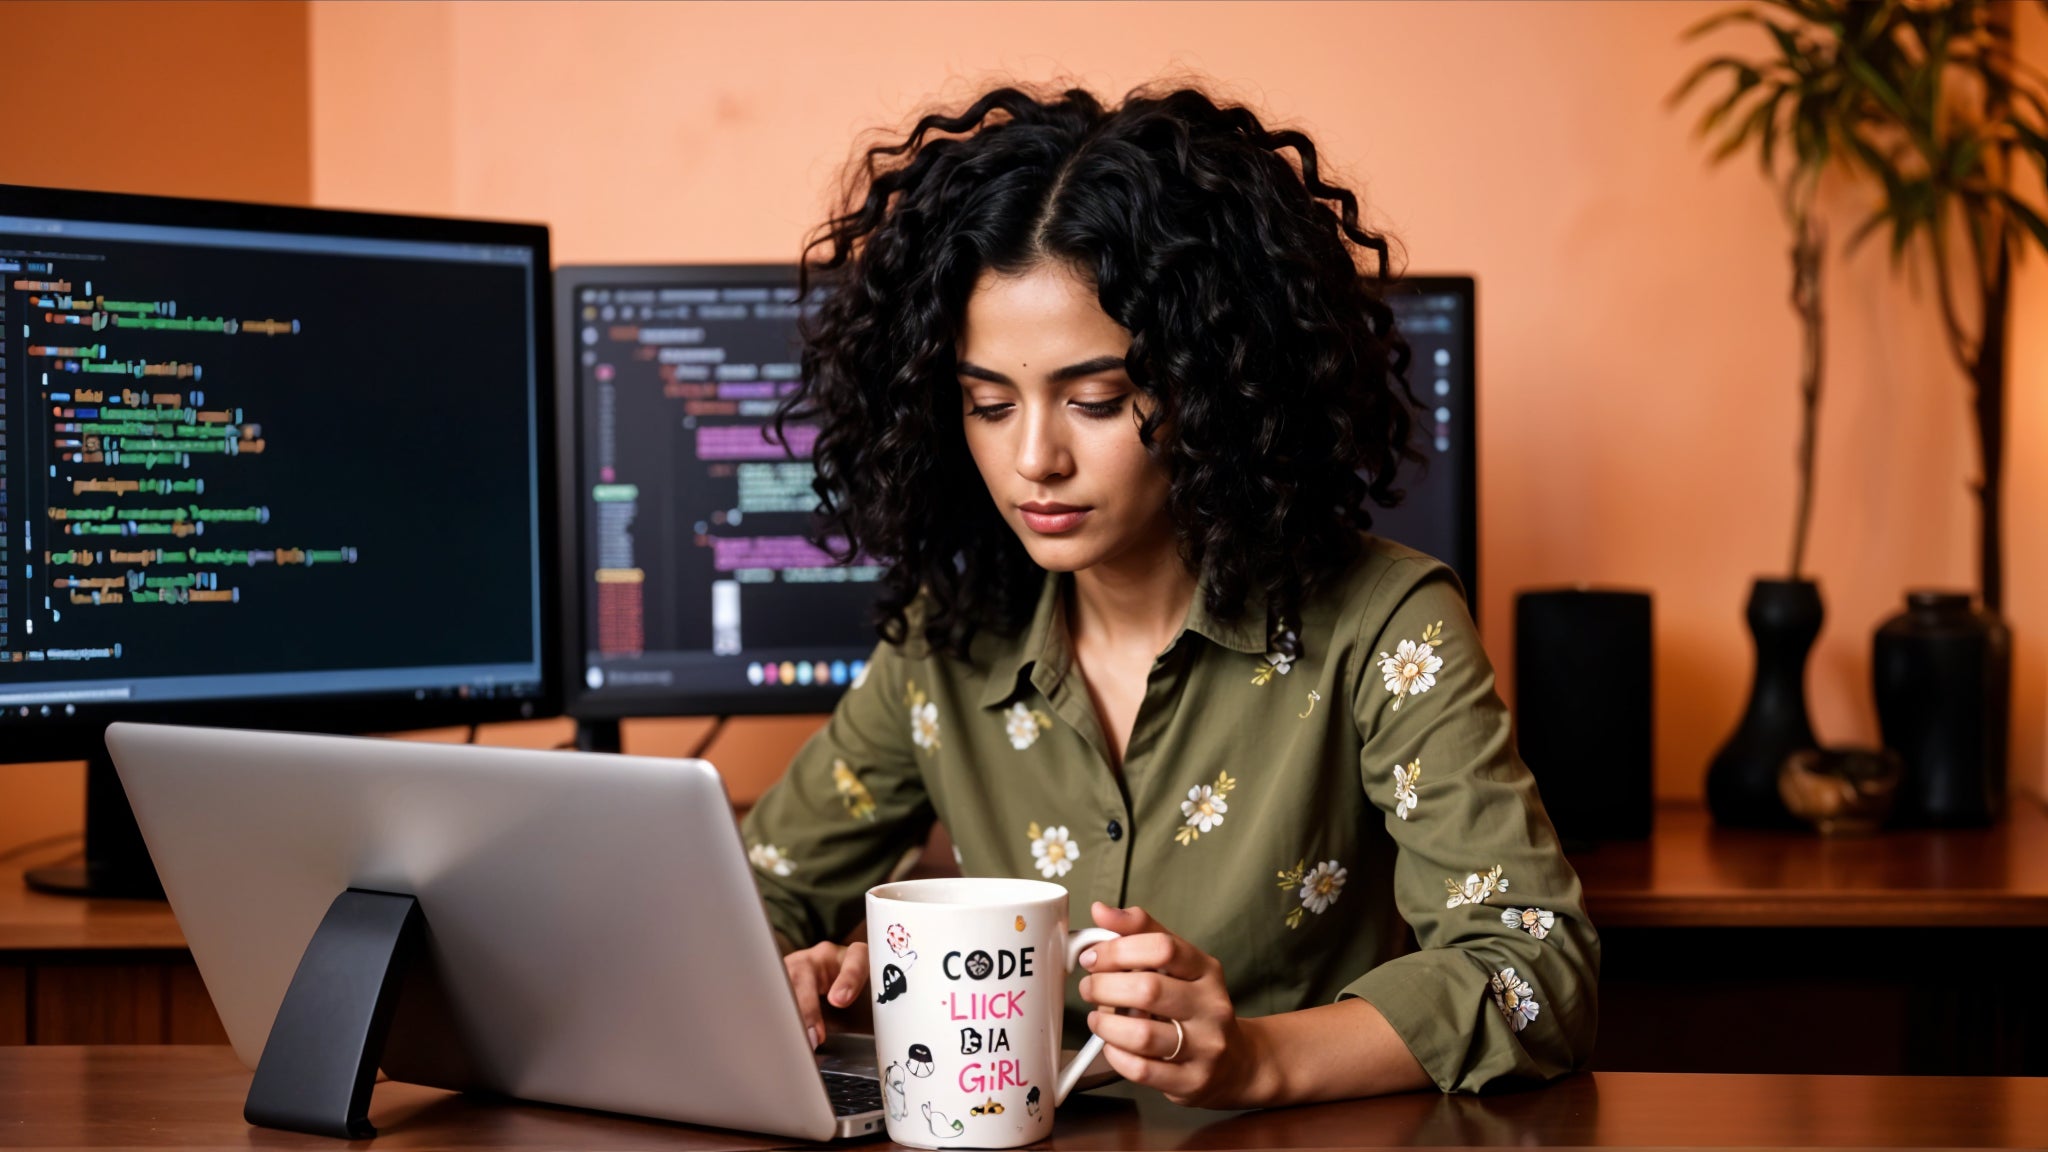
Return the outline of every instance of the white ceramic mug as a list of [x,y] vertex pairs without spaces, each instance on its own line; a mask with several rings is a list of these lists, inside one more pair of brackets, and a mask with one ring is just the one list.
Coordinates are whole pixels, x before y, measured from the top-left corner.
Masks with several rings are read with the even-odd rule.
[[886,883],[867,892],[871,993],[874,998],[874,1027],[891,1139],[900,1144],[926,1148],[1008,1148],[1040,1141],[1051,1133],[1053,1113],[1098,1053],[1103,1041],[1093,1035],[1066,1068],[1059,1067],[1065,980],[1083,949],[1117,935],[1099,927],[1068,933],[1068,892],[1058,885],[1036,880],[1000,878],[943,878]]

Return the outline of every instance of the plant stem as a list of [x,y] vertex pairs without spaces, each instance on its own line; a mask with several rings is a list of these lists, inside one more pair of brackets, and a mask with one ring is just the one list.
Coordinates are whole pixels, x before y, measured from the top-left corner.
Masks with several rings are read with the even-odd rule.
[[1802,417],[1798,459],[1799,483],[1789,578],[1796,581],[1802,578],[1814,486],[1818,412],[1823,374],[1824,322],[1822,299],[1822,260],[1825,248],[1824,233],[1813,217],[1810,202],[1801,202],[1794,210],[1795,241],[1792,250],[1794,272],[1791,301],[1802,325],[1801,393]]

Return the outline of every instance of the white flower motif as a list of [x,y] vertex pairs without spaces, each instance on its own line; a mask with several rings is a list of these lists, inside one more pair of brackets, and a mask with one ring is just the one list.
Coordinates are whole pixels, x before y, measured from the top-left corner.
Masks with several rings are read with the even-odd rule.
[[1348,876],[1347,870],[1334,859],[1320,863],[1304,877],[1299,893],[1303,906],[1312,912],[1320,914],[1337,901]]
[[1501,917],[1502,922],[1507,926],[1525,931],[1538,940],[1544,939],[1554,927],[1555,914],[1551,911],[1531,907],[1526,909],[1510,908],[1504,910]]
[[1187,800],[1182,802],[1181,807],[1187,824],[1193,826],[1202,832],[1208,832],[1221,824],[1228,809],[1226,797],[1208,785],[1198,785],[1190,788]]
[[1540,1008],[1530,983],[1518,976],[1513,966],[1501,970],[1489,979],[1490,991],[1497,1006],[1507,1020],[1512,1031],[1519,1032],[1538,1016]]
[[1035,865],[1045,878],[1050,879],[1067,875],[1080,855],[1065,826],[1052,826],[1041,831],[1034,821],[1026,832],[1032,839],[1031,849]]
[[1509,886],[1509,881],[1502,875],[1503,867],[1497,864],[1487,874],[1471,873],[1461,883],[1454,879],[1446,879],[1448,896],[1446,908],[1455,908],[1465,904],[1482,904],[1494,893],[1504,893]]
[[1418,695],[1432,688],[1436,682],[1436,674],[1443,667],[1443,660],[1434,654],[1434,647],[1431,643],[1402,640],[1391,657],[1383,651],[1380,655],[1380,667],[1386,690],[1395,696],[1393,709],[1398,709],[1402,698]]
[[748,849],[748,857],[750,864],[757,869],[781,877],[787,877],[796,870],[796,864],[788,855],[785,849],[769,844],[755,844]]
[[1396,766],[1393,770],[1395,785],[1394,795],[1396,802],[1396,815],[1404,821],[1417,806],[1416,787],[1419,781],[1420,767],[1418,758],[1406,766]]
[[1050,721],[1042,714],[1029,709],[1023,702],[1017,702],[1005,715],[1006,732],[1014,749],[1021,750],[1027,749],[1033,745],[1045,729],[1050,727]]
[[936,705],[929,701],[911,704],[909,714],[912,738],[916,746],[927,751],[935,751],[938,747],[939,728]]

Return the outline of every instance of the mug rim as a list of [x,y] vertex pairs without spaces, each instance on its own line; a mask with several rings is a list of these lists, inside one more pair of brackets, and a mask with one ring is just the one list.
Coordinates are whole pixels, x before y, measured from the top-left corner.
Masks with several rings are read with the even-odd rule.
[[[1063,910],[1071,895],[1068,889],[1052,882],[1021,877],[927,877],[888,882],[871,887],[866,894],[870,899],[937,911],[973,912],[1021,904],[1041,904],[1058,901]],[[1014,894],[972,900],[919,898],[917,893],[927,893],[952,887],[979,885],[1008,887]]]

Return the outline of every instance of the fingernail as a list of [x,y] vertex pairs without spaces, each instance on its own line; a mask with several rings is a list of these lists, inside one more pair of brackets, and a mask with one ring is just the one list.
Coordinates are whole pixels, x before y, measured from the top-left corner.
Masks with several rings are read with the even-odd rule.
[[807,1035],[814,1050],[822,1044],[822,1038],[819,1030],[815,1025],[807,1026]]
[[1079,958],[1079,962],[1083,967],[1092,968],[1097,956],[1095,949],[1090,949],[1083,952]]

